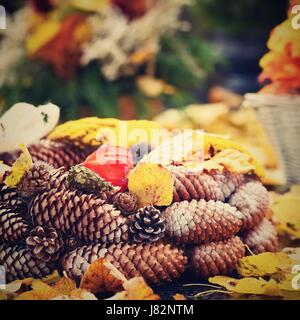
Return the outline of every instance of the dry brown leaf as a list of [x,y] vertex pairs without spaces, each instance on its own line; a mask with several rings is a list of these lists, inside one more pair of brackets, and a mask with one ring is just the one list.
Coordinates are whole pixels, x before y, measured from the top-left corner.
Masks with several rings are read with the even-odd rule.
[[160,298],[158,295],[154,294],[153,290],[147,285],[143,277],[135,277],[123,283],[124,291],[117,293],[112,297],[107,300],[159,300]]
[[93,293],[106,292],[115,292],[122,288],[122,283],[127,280],[114,266],[105,259],[101,258],[92,263],[87,270],[83,276],[81,280],[80,288],[89,290]]

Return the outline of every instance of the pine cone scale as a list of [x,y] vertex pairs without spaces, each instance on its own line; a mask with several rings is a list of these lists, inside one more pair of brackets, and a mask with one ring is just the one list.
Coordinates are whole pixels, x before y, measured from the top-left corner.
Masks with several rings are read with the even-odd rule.
[[236,265],[239,259],[241,259],[245,254],[245,250],[244,245],[238,237],[234,237],[227,240],[218,242],[213,242],[194,247],[190,251],[191,262],[190,267],[190,271],[197,276],[207,278],[211,276],[220,275],[225,275],[236,268]]
[[217,201],[193,200],[190,202],[185,201],[173,204],[164,211],[163,215],[166,220],[166,234],[170,239],[176,243],[195,244],[206,242],[222,240],[230,237],[238,233],[242,225],[240,213],[236,209],[227,204]]

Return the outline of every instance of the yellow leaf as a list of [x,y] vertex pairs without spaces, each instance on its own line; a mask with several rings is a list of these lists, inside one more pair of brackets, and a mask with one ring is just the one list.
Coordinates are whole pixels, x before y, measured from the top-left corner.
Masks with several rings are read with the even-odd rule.
[[40,300],[48,300],[56,296],[57,294],[55,289],[49,285],[40,280],[34,280],[32,283],[31,287],[32,287],[34,294],[37,294],[35,295],[39,296]]
[[115,130],[115,129],[119,122],[119,120],[111,118],[103,119],[95,117],[88,117],[73,121],[69,121],[56,127],[53,131],[49,134],[48,139],[60,142],[73,144],[78,147],[83,148],[90,146],[95,147],[99,146],[103,143],[102,139],[97,140],[97,134],[100,129],[108,129]]
[[253,170],[255,174],[259,177],[264,177],[265,173],[263,167],[259,163],[244,147],[230,139],[228,139],[216,135],[206,134],[204,136],[204,144],[205,148],[204,152],[205,156],[211,158],[211,154],[213,156],[224,150],[229,149],[233,149],[238,151],[249,156],[249,160],[250,164],[252,164],[254,169]]
[[20,144],[20,149],[22,150],[22,154],[20,156],[15,162],[12,167],[12,169],[10,175],[5,179],[4,183],[9,187],[13,187],[17,185],[27,170],[29,170],[32,166],[33,165],[31,156],[27,148],[23,143],[21,146]]
[[267,281],[261,278],[257,279],[258,278],[248,278],[236,279],[225,276],[217,276],[209,278],[209,282],[215,284],[219,285],[225,288],[229,291],[234,293],[245,294],[267,295],[268,296],[282,296],[282,293],[278,286],[277,282],[275,280],[271,279]]
[[220,170],[222,171],[225,167],[229,172],[233,172],[245,174],[249,172],[254,171],[255,167],[251,161],[252,160],[249,154],[243,153],[237,150],[231,149],[227,149],[218,153],[209,160],[204,162],[204,167],[207,171],[214,170]]
[[174,295],[173,298],[174,300],[181,301],[187,300],[187,298],[183,295],[178,293]]
[[36,291],[32,290],[30,291],[29,291],[22,293],[21,294],[17,296],[15,300],[41,300],[40,296],[36,293],[34,292]]
[[141,277],[135,277],[123,283],[124,291],[117,293],[112,297],[107,300],[159,300],[160,298],[158,295],[154,294],[153,290],[146,284],[145,280]]
[[294,262],[286,253],[279,252],[275,253],[265,252],[267,253],[262,253],[257,255],[245,257],[239,260],[237,267],[237,269],[240,275],[248,277],[251,276],[276,276],[276,277],[280,276],[284,276],[285,273],[290,272],[292,266]]
[[128,187],[131,192],[137,195],[139,202],[141,206],[152,205],[162,206],[171,204],[173,197],[173,185],[174,183],[172,173],[162,165],[146,163],[139,163],[134,169],[129,172],[128,179]]
[[93,262],[89,267],[83,276],[81,280],[80,288],[89,290],[93,293],[106,292],[115,292],[121,288],[122,288],[122,283],[127,280],[112,264],[105,260],[106,259],[101,258]]
[[43,278],[42,277],[42,281],[49,285],[53,284],[57,282],[61,279],[61,277],[56,269],[52,274],[48,275]]
[[63,277],[53,286],[53,289],[56,291],[56,295],[71,295],[72,291],[76,289],[76,285],[75,281],[69,278]]
[[294,188],[294,191],[286,194],[278,198],[273,204],[271,208],[273,215],[273,220],[277,223],[277,227],[279,232],[284,232],[297,238],[300,238],[300,196],[296,192]]
[[116,146],[120,146],[124,147],[129,148],[133,145],[141,143],[145,143],[151,145],[157,145],[161,140],[161,128],[159,124],[153,121],[143,120],[132,120],[128,121],[120,121],[113,127],[104,126],[98,130],[97,135],[97,140],[99,141],[106,140],[110,144]]

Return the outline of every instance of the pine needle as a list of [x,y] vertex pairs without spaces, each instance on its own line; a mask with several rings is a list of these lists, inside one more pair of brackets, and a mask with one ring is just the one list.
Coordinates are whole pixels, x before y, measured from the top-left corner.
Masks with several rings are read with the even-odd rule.
[[219,289],[222,287],[218,286],[217,286],[209,284],[193,283],[195,284],[186,284],[182,285],[185,287],[194,286],[200,286],[209,287],[217,289]]
[[230,295],[233,293],[229,291],[219,290],[207,290],[209,291],[204,291],[199,293],[195,295],[194,294],[194,298],[198,298],[205,295],[216,293],[228,294]]

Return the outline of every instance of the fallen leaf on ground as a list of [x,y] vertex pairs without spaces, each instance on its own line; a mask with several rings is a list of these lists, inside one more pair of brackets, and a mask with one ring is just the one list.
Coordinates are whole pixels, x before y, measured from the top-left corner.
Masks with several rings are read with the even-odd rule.
[[216,276],[212,278],[209,278],[209,282],[215,284],[219,285],[225,288],[229,291],[234,293],[245,294],[265,295],[270,296],[277,296],[279,297],[283,295],[276,281],[272,279],[268,280],[268,281],[261,278],[248,277],[240,279],[236,279],[225,276]]
[[89,267],[81,279],[80,288],[89,290],[93,293],[106,292],[115,292],[119,290],[122,286],[123,282],[127,280],[112,264],[105,259],[101,258],[93,262]]
[[272,253],[266,252],[261,254],[245,257],[240,259],[237,266],[237,270],[241,276],[248,277],[255,276],[259,277],[264,276],[269,276],[278,278],[279,277],[283,277],[286,273],[290,273],[291,268],[294,262],[286,253],[280,252]]
[[299,187],[294,187],[291,191],[281,196],[276,200],[274,202],[271,208],[273,214],[273,218],[277,226],[277,230],[281,233],[286,233],[296,238],[300,239],[300,202]]
[[123,283],[124,291],[116,293],[113,297],[112,297],[107,300],[159,300],[160,298],[158,295],[154,294],[153,290],[146,284],[145,280],[141,277],[135,277]]

